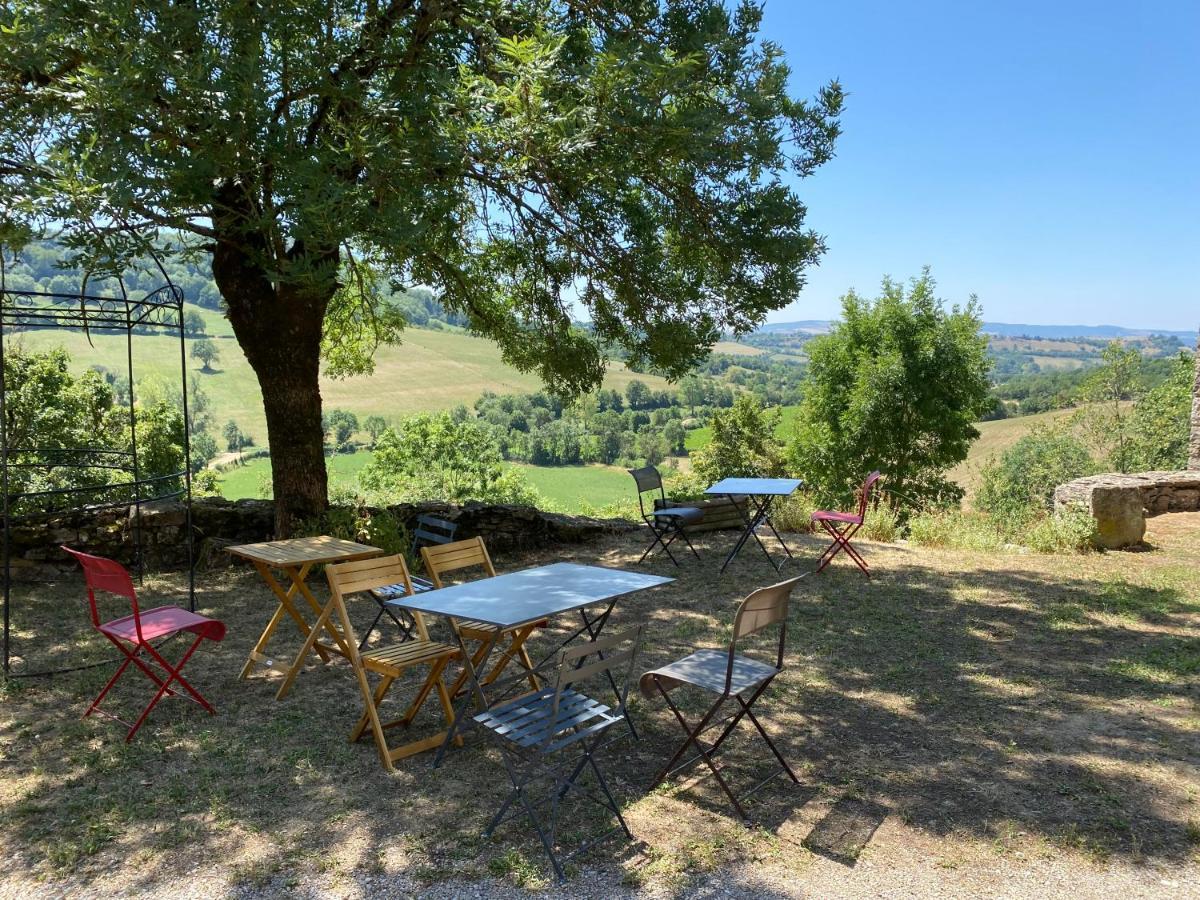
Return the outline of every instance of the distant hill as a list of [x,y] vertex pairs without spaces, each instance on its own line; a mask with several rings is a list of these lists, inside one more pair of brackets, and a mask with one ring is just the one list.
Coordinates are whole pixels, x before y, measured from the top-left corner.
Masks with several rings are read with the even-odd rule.
[[[1197,335],[1196,331],[1176,331],[1165,329],[1135,329],[1109,325],[1040,325],[1012,323],[984,322],[981,330],[987,334],[1006,337],[1025,337],[1047,339],[1091,338],[1096,339],[1145,337],[1153,335],[1174,336],[1190,346],[1195,343]],[[763,334],[798,332],[805,333],[822,333],[828,331],[833,323],[831,320],[803,320],[794,322],[768,323],[759,328],[756,333]]]

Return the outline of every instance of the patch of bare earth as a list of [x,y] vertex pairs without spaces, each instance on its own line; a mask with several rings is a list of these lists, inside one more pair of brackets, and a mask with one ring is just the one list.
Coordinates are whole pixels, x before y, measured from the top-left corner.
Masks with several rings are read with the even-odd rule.
[[[799,773],[799,786],[779,778],[751,805],[755,828],[739,825],[709,777],[685,777],[647,794],[653,775],[682,737],[663,704],[634,696],[631,710],[642,736],[611,747],[606,766],[637,841],[605,843],[573,865],[565,896],[1007,896],[1200,897],[1200,515],[1151,519],[1148,552],[1076,556],[989,555],[864,544],[878,577],[869,582],[845,562],[800,583],[790,615],[788,668],[762,702],[761,717]],[[479,832],[508,792],[499,755],[477,738],[433,772],[428,755],[405,760],[391,776],[382,770],[372,744],[346,741],[362,702],[345,662],[307,667],[285,701],[275,702],[273,678],[236,679],[241,665],[274,607],[254,573],[237,568],[200,577],[198,607],[231,627],[225,643],[202,648],[188,670],[220,712],[211,718],[185,702],[163,703],[131,746],[110,721],[78,718],[111,670],[102,668],[46,680],[8,681],[0,707],[0,897],[167,893],[173,896],[508,896],[559,893],[532,829],[514,822],[486,841]],[[738,599],[776,576],[753,545],[721,576],[716,570],[734,535],[720,534],[697,543],[704,560],[644,565],[679,581],[619,602],[610,627],[646,622],[643,669],[724,641]],[[22,666],[36,669],[111,657],[87,632],[78,582],[20,590],[14,620]],[[497,559],[501,570],[561,559],[633,567],[642,548],[640,536]],[[768,757],[747,727],[724,758],[723,773],[742,786],[768,770]],[[808,568],[822,546],[814,537],[788,536],[797,558],[784,574]],[[597,812],[582,810],[565,818],[564,841],[607,823]],[[180,579],[166,576],[146,585],[147,599],[170,602],[183,594]],[[129,678],[114,700],[129,711],[144,697],[144,684]],[[536,638],[547,652],[567,621]],[[364,601],[351,611],[361,626],[374,616]],[[417,730],[434,728],[433,703]]]

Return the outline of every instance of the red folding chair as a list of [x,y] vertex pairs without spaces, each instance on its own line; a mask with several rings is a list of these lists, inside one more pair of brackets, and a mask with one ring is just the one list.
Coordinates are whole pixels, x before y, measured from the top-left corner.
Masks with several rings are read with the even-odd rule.
[[865,575],[870,578],[869,568],[864,558],[851,544],[851,539],[863,525],[867,511],[871,492],[875,484],[882,476],[879,471],[874,471],[867,478],[859,490],[859,505],[857,514],[832,511],[816,511],[811,516],[812,523],[820,525],[834,540],[819,558],[816,572],[821,572],[839,552],[844,551],[851,557]]
[[[84,553],[62,546],[63,550],[78,560],[84,571],[93,627],[106,637],[121,651],[125,659],[85,713],[84,718],[96,711],[129,726],[125,741],[130,741],[159,701],[166,695],[178,696],[195,701],[212,715],[216,711],[201,694],[179,673],[203,639],[221,641],[227,630],[222,622],[201,616],[176,606],[166,606],[140,611],[131,577],[123,566],[112,560]],[[159,687],[156,693],[133,725],[99,707],[101,702],[132,662]],[[104,623],[100,622],[95,593],[99,591],[127,598],[132,604],[132,615]],[[195,639],[175,665],[168,662],[151,642],[161,642],[182,631],[194,633]],[[143,652],[166,673],[165,679],[141,656]],[[174,683],[183,688],[188,694],[179,694],[170,686]]]

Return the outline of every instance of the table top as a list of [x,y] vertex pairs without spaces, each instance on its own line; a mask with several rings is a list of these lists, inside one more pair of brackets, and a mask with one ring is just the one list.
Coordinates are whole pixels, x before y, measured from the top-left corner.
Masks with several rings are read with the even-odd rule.
[[507,629],[561,613],[590,606],[641,590],[673,582],[672,578],[610,568],[569,563],[555,563],[476,580],[390,601],[390,604],[425,613],[481,622]]
[[803,482],[799,479],[765,478],[726,478],[706,489],[705,494],[733,495],[737,494],[763,496],[786,496],[791,494],[801,486]]
[[318,564],[349,561],[369,558],[379,555],[384,551],[378,548],[328,536],[316,536],[230,546],[225,549],[233,555],[278,568],[308,564]]

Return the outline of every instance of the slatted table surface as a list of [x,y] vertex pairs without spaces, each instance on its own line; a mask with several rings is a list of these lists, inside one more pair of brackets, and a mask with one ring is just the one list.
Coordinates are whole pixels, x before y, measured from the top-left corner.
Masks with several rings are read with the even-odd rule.
[[[329,536],[315,536],[231,546],[227,548],[229,554],[251,561],[278,601],[278,607],[249,656],[240,676],[244,680],[260,665],[285,676],[275,698],[282,699],[289,691],[310,652],[314,652],[326,663],[333,654],[348,656],[349,649],[343,636],[307,586],[306,580],[312,568],[317,565],[370,558],[383,553],[379,548]],[[284,616],[293,620],[304,639],[302,649],[290,665],[278,664],[266,649]],[[302,596],[317,619],[311,626],[294,601],[297,595]],[[282,571],[289,583],[286,591],[271,570]],[[333,644],[318,640],[323,631],[332,638]]]

